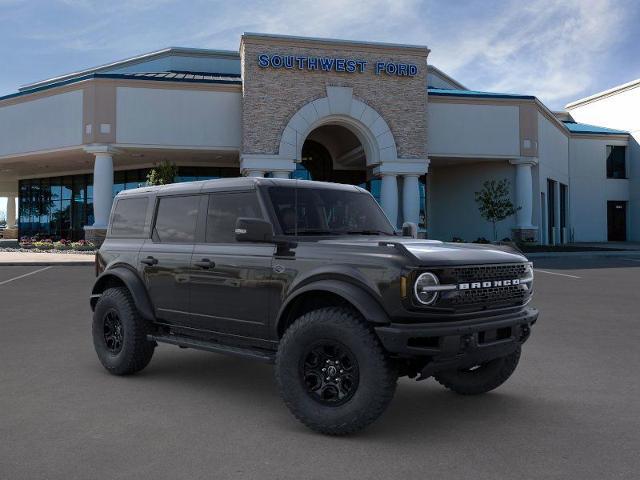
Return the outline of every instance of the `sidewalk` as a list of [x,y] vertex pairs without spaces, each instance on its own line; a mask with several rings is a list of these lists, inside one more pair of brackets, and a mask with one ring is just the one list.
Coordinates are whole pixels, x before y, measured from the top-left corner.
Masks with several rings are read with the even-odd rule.
[[620,257],[640,259],[640,250],[627,250],[605,251],[597,251],[592,251],[559,252],[537,252],[523,253],[528,258],[547,258],[570,257]]
[[95,254],[72,254],[50,253],[20,252],[0,252],[0,268],[3,266],[43,266],[56,265],[60,266],[71,265],[94,265],[95,261]]

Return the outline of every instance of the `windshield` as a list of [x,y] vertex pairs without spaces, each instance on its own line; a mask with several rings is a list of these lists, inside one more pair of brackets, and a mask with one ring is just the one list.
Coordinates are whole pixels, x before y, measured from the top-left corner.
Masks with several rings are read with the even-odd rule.
[[374,199],[369,195],[355,190],[351,191],[316,188],[297,188],[293,187],[269,187],[269,195],[282,231],[286,235],[344,235],[349,234],[394,235],[394,229]]

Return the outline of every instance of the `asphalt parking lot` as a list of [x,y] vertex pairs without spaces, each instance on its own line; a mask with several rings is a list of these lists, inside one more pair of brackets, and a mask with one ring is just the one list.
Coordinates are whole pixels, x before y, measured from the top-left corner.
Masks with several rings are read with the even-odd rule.
[[219,355],[160,345],[148,369],[133,377],[112,377],[99,365],[91,342],[88,297],[93,279],[92,267],[0,267],[0,479],[205,479],[414,479],[434,478],[453,479],[626,479],[637,478],[640,467],[640,258],[564,258],[536,261],[536,305],[542,312],[516,372],[507,384],[486,396],[467,398],[450,393],[431,380],[419,383],[402,378],[395,398],[386,414],[368,430],[348,438],[329,438],[310,432],[293,418],[278,397],[271,366]]

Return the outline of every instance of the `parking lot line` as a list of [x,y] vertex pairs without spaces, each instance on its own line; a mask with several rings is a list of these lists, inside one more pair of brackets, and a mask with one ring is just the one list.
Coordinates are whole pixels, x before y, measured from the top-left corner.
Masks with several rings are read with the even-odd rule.
[[634,258],[623,258],[623,260],[627,260],[635,262],[640,262],[640,259]]
[[582,277],[574,275],[560,273],[548,271],[546,270],[534,269],[535,272],[546,273],[546,274],[562,276],[567,277],[574,278],[578,279]]
[[42,268],[22,275],[5,280],[1,282],[0,281],[0,286],[19,279],[38,273],[49,269],[53,267],[49,266],[48,266],[43,268]]

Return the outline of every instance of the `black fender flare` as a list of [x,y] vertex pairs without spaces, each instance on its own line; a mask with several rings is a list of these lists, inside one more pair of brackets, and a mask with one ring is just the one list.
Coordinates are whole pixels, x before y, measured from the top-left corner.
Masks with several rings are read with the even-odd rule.
[[282,323],[287,320],[287,312],[295,300],[306,293],[313,291],[317,291],[328,292],[340,296],[354,306],[362,315],[367,322],[378,324],[389,324],[390,320],[388,315],[376,298],[362,287],[353,284],[343,280],[333,280],[325,279],[323,280],[313,281],[297,289],[285,300],[278,313],[276,325],[276,331],[280,331]]
[[110,279],[116,278],[124,284],[132,295],[135,305],[142,317],[147,320],[151,321],[155,320],[154,310],[143,281],[137,273],[126,267],[122,266],[116,266],[105,271],[97,278],[92,290],[91,298],[90,302],[92,310],[94,310],[96,303],[103,292]]

